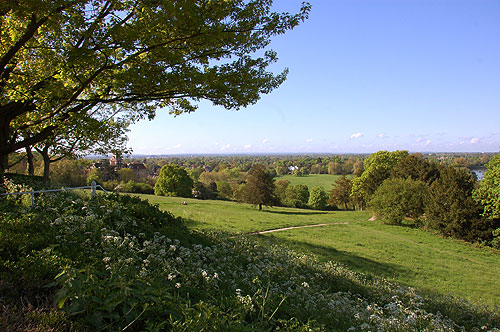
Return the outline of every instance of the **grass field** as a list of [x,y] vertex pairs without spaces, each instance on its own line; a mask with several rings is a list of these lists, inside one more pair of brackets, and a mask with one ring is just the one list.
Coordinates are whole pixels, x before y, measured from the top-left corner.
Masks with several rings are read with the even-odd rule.
[[[259,211],[250,205],[231,202],[186,199],[187,205],[179,204],[185,199],[144,195],[140,195],[154,203],[158,203],[161,208],[186,219],[189,227],[195,229],[215,229],[235,233],[246,233],[282,227],[328,223],[333,225],[320,227],[296,229],[256,236],[262,241],[284,244],[299,251],[316,255],[321,260],[329,260],[341,262],[356,271],[384,277],[431,293],[450,294],[467,299],[474,303],[485,303],[491,305],[500,305],[500,252],[484,248],[477,248],[464,242],[448,239],[410,227],[392,226],[369,220],[370,215],[365,212],[327,212],[286,208],[268,208],[264,211]],[[333,224],[346,222],[349,224]]]
[[306,176],[300,176],[286,175],[274,178],[276,181],[281,180],[288,180],[292,185],[299,184],[303,184],[308,186],[309,190],[316,186],[323,187],[327,192],[332,189],[332,185],[341,175],[319,174],[311,174]]

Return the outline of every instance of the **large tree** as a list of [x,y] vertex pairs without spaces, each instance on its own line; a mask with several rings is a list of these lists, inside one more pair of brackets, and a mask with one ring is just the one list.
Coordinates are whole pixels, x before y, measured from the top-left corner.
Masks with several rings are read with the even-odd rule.
[[188,197],[192,197],[193,180],[189,176],[185,169],[175,164],[167,164],[162,167],[159,174],[158,179],[154,187],[155,195],[165,196]]
[[483,215],[489,219],[500,219],[500,153],[499,153],[493,157],[487,165],[487,170],[484,175],[484,177],[479,184],[479,188],[475,191],[474,196],[477,201],[481,203],[484,207]]
[[364,162],[364,170],[361,176],[357,177],[352,180],[352,191],[351,196],[360,206],[362,210],[365,204],[371,197],[384,180],[388,179],[394,166],[402,159],[408,155],[407,151],[399,151],[392,151],[394,152],[384,151],[379,151],[370,155]]
[[308,16],[310,5],[305,3],[297,14],[271,12],[272,0],[233,0],[219,1],[197,0],[20,0],[0,2],[0,159],[4,168],[7,155],[19,149],[31,146],[53,136],[54,132],[64,130],[73,117],[84,117],[96,114],[96,119],[108,118],[103,113],[118,116],[118,112],[131,121],[146,118],[152,119],[157,108],[163,107],[175,114],[194,111],[198,100],[205,99],[229,109],[237,109],[256,102],[261,94],[269,93],[286,79],[287,69],[276,75],[266,69],[278,59],[276,53],[270,50],[255,53],[267,47],[272,36],[282,34],[296,26]]
[[249,171],[244,185],[241,190],[240,195],[240,199],[244,202],[256,205],[262,210],[262,206],[272,206],[278,202],[278,200],[275,194],[275,189],[274,180],[270,173],[266,169],[264,165],[257,164],[253,166]]

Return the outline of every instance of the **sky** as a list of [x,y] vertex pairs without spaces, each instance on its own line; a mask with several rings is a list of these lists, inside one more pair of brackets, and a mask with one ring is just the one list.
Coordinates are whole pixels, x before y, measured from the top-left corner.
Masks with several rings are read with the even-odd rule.
[[[129,144],[135,154],[243,154],[266,153],[371,153],[381,150],[407,150],[411,152],[498,152],[500,148],[500,0],[309,0],[312,7],[309,19],[293,30],[274,38],[269,48],[278,52],[279,61],[270,68],[275,74],[289,68],[288,78],[280,87],[265,95],[254,105],[235,111],[229,111],[205,101],[200,103],[197,112],[174,117],[165,110],[158,110],[156,118],[151,121],[144,120],[130,127]],[[274,0],[274,11],[298,12],[300,0]]]

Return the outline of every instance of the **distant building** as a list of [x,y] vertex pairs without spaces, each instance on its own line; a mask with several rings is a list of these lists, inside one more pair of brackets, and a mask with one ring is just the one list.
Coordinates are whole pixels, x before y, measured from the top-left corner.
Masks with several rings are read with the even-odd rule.
[[127,166],[127,168],[129,168],[133,170],[139,178],[140,177],[146,177],[148,174],[148,170],[144,164],[142,163],[129,163]]
[[109,161],[111,167],[114,168],[115,171],[117,171],[125,166],[121,157],[121,156],[116,155],[112,155],[112,156]]

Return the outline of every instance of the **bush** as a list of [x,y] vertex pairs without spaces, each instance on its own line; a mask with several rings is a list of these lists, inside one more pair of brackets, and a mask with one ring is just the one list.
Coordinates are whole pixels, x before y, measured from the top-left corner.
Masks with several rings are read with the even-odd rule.
[[323,188],[324,187],[313,187],[310,193],[308,205],[313,209],[318,210],[325,210],[325,209],[327,205],[328,196]]
[[173,164],[169,164],[162,167],[157,181],[154,188],[155,195],[165,196],[192,197],[193,180],[189,176],[187,172],[181,167],[177,165]]
[[127,182],[122,181],[116,188],[115,186],[115,191],[120,192],[132,193],[149,194],[154,194],[154,190],[152,186],[146,183],[138,182],[136,182],[132,180],[131,180]]
[[369,208],[373,209],[376,214],[383,217],[386,221],[392,224],[401,224],[405,218],[412,218],[417,223],[423,215],[425,210],[425,203],[428,192],[428,187],[423,181],[409,179],[388,179],[383,182],[375,192],[368,204]]
[[290,185],[286,188],[285,193],[285,204],[290,207],[301,208],[306,207],[309,199],[309,191],[307,185],[298,184],[296,185]]

